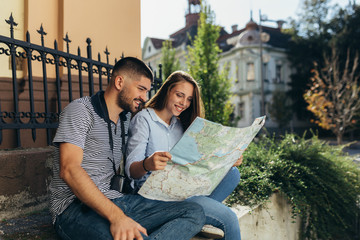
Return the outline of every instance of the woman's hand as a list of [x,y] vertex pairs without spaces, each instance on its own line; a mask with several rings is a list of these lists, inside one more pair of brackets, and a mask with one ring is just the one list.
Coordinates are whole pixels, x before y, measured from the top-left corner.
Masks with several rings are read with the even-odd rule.
[[172,156],[171,155],[169,152],[155,152],[149,157],[145,159],[143,164],[144,164],[145,169],[149,171],[163,170],[167,164],[168,161],[170,161]]
[[131,178],[138,179],[139,179],[145,175],[150,171],[163,170],[167,164],[168,161],[171,160],[172,155],[168,152],[155,152],[149,157],[141,161],[137,161],[132,163],[130,167],[130,174]]
[[237,167],[241,165],[243,160],[243,156],[241,154],[241,157],[234,163],[233,167]]

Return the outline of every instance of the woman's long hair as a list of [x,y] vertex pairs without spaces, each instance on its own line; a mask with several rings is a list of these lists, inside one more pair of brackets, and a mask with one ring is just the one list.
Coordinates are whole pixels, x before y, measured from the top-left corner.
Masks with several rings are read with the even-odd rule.
[[179,118],[185,131],[197,116],[204,118],[205,116],[203,103],[200,94],[200,88],[197,83],[192,77],[191,75],[183,71],[175,71],[167,78],[161,87],[158,91],[148,102],[145,106],[153,108],[157,110],[161,110],[164,109],[167,103],[170,92],[173,87],[177,84],[184,81],[188,82],[192,84],[194,88],[192,101],[189,107],[179,115]]

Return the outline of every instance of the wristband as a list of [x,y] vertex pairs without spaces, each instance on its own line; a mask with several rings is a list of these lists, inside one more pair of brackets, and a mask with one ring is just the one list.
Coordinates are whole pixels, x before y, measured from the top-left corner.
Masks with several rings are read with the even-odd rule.
[[145,164],[145,160],[148,158],[145,158],[142,163],[143,167],[143,169],[147,172],[148,172],[150,171],[146,169]]

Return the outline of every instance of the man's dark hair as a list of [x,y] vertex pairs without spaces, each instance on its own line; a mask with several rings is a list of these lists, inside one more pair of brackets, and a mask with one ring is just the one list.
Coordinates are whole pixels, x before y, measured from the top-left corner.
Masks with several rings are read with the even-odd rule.
[[[126,57],[122,58],[115,64],[112,73],[113,78],[118,72],[123,71],[130,75],[139,75],[144,76],[148,78],[153,82],[154,77],[152,72],[150,68],[141,60],[137,58],[133,57]],[[113,74],[116,73],[115,75]]]

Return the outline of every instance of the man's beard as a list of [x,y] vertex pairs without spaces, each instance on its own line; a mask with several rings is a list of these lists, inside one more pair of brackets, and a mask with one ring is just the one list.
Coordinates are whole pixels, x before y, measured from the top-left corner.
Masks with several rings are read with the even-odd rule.
[[[130,98],[126,93],[127,88],[123,88],[118,94],[117,99],[117,105],[125,111],[133,113],[135,113],[142,109],[143,103],[143,101],[142,100],[137,98],[133,99]],[[136,101],[140,101],[142,104],[139,105],[139,107],[134,107],[133,102]]]

